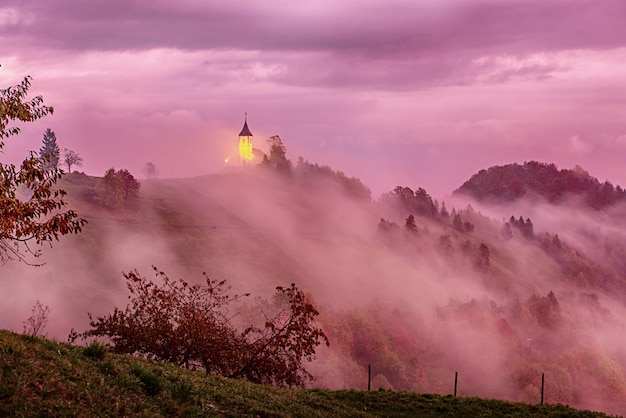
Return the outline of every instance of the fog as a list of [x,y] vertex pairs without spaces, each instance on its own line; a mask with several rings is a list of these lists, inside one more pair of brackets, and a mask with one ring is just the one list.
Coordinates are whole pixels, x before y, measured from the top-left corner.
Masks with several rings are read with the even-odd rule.
[[[277,286],[293,283],[312,296],[320,312],[320,322],[331,342],[330,348],[319,348],[317,360],[307,367],[317,378],[312,387],[367,389],[367,364],[372,365],[372,387],[452,394],[455,372],[459,373],[458,395],[491,397],[538,403],[542,372],[546,374],[546,400],[613,413],[625,413],[626,336],[624,326],[626,296],[618,285],[626,280],[614,256],[598,243],[611,237],[614,252],[626,246],[622,223],[614,222],[614,214],[592,212],[573,205],[554,206],[521,201],[509,206],[487,207],[460,197],[445,198],[446,204],[475,226],[472,232],[459,232],[449,219],[416,215],[416,233],[405,229],[406,209],[382,200],[365,201],[351,197],[331,179],[299,173],[287,178],[254,166],[231,172],[187,179],[144,180],[139,198],[117,210],[104,209],[70,193],[68,201],[90,221],[81,235],[66,237],[43,249],[42,268],[11,261],[0,268],[0,326],[19,332],[37,299],[51,308],[46,336],[65,341],[72,327],[80,332],[88,328],[87,312],[100,316],[128,303],[123,273],[135,268],[150,278],[153,264],[173,278],[201,283],[204,272],[233,286],[233,292],[269,297]],[[512,216],[533,219],[535,239],[528,240],[516,231],[509,241],[499,234],[503,224]],[[563,244],[559,249],[544,247],[545,233],[558,234]],[[488,265],[478,263],[481,243],[488,248]],[[380,217],[399,226],[389,231],[379,230]],[[449,236],[449,246],[441,246],[442,236]],[[569,267],[575,260],[583,275]]]

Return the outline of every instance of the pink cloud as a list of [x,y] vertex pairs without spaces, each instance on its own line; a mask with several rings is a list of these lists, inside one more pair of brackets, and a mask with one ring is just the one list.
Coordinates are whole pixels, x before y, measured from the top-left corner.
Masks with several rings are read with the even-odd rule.
[[[0,79],[5,86],[28,74],[34,75],[33,91],[58,109],[56,114],[27,129],[6,151],[5,157],[15,159],[27,149],[37,149],[46,126],[56,131],[62,146],[75,149],[85,157],[84,171],[99,175],[112,164],[139,172],[147,159],[159,164],[163,176],[187,176],[219,171],[232,147],[246,111],[258,145],[262,147],[267,136],[281,134],[292,160],[301,155],[312,161],[328,164],[369,181],[377,193],[393,187],[393,183],[422,186],[439,194],[449,193],[475,171],[490,165],[530,159],[550,160],[564,167],[579,164],[618,183],[626,184],[619,156],[610,153],[626,130],[623,114],[626,94],[622,79],[626,68],[626,2],[610,0],[600,3],[586,0],[542,2],[526,0],[448,0],[437,2],[317,2],[306,6],[286,1],[259,2],[135,1],[84,2],[65,0],[53,2],[7,0],[0,9]],[[564,145],[585,152],[562,154],[563,138],[579,138]],[[436,169],[446,171],[446,175],[432,175]],[[595,163],[605,157],[610,164]]]

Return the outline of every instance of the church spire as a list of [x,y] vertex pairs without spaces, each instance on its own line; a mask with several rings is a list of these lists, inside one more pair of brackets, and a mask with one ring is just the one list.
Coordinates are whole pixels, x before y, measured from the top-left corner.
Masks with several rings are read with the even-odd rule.
[[247,111],[245,114],[244,125],[239,135],[239,153],[240,161],[243,163],[251,162],[254,158],[253,151],[252,139],[253,135],[249,129],[247,123]]
[[245,136],[248,137],[252,137],[253,135],[249,129],[247,123],[247,111],[245,114],[244,125],[241,132],[239,133],[239,137]]

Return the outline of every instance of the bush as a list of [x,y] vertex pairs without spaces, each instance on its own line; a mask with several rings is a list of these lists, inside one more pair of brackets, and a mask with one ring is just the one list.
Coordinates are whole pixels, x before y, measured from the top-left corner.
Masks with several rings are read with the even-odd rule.
[[172,362],[191,369],[202,368],[206,373],[244,379],[257,383],[284,386],[304,386],[305,381],[314,378],[301,366],[304,360],[313,360],[316,346],[323,342],[329,344],[324,332],[312,323],[319,314],[303,293],[293,284],[287,288],[279,287],[269,310],[275,311],[273,315],[258,311],[257,316],[265,319],[263,326],[250,325],[242,331],[237,330],[230,321],[228,309],[232,303],[247,295],[229,295],[225,281],[216,281],[206,277],[206,285],[191,285],[183,280],[173,281],[154,267],[157,276],[163,281],[161,287],[134,271],[124,274],[130,294],[131,303],[123,310],[116,308],[112,314],[95,319],[89,314],[91,330],[82,334],[84,338],[95,336],[105,336],[111,338],[114,352],[130,354],[135,353],[148,357]]

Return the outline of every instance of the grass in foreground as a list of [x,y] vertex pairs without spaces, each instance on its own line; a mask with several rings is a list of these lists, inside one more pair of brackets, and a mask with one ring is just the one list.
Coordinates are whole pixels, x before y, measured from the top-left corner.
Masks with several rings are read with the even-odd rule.
[[532,405],[502,401],[389,391],[319,390],[273,388],[182,369],[175,365],[108,353],[105,347],[96,343],[85,348],[40,338],[34,338],[0,330],[0,416],[167,416],[240,417],[354,417],[366,416],[397,417],[481,416],[486,417],[605,417],[600,413],[576,410],[560,405]]

